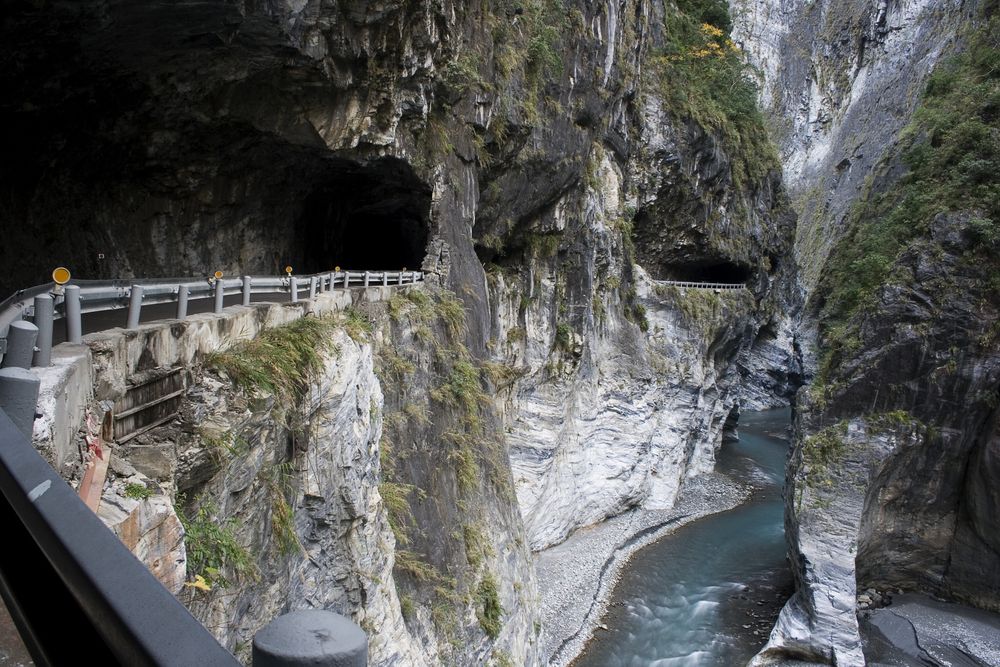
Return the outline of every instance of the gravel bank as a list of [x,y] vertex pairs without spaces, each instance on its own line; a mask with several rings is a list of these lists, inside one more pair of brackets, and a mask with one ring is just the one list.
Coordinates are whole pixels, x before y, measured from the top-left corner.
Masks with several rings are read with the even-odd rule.
[[699,518],[736,507],[748,498],[752,490],[750,486],[737,483],[727,476],[717,473],[707,473],[686,481],[674,507],[666,510],[633,510],[593,526],[579,530],[563,543],[538,553],[536,560],[542,604],[542,655],[547,656],[550,667],[564,667],[580,652],[600,621],[612,592],[622,570],[636,550]]

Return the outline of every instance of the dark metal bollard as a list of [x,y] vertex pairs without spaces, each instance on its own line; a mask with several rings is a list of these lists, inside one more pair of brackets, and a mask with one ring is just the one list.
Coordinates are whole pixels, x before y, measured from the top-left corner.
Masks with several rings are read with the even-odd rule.
[[22,432],[29,441],[32,437],[40,380],[30,371],[24,368],[16,367],[0,369],[0,406],[7,414],[16,427]]
[[347,618],[333,612],[318,610],[300,610],[285,614],[275,619],[256,634],[253,640],[252,655],[252,667],[300,667],[311,666],[334,667],[367,667],[367,636],[361,628]]
[[15,367],[25,369],[30,368],[35,349],[35,344],[38,334],[38,328],[32,323],[18,319],[9,325],[7,337],[7,349],[2,361],[0,367],[5,368]]
[[80,287],[76,285],[66,285],[64,291],[67,338],[67,342],[78,344],[82,343],[82,331],[81,298]]
[[49,366],[51,362],[51,353],[53,333],[54,309],[54,300],[49,294],[41,294],[34,297],[34,314],[33,321],[38,329],[36,348],[32,361],[32,366]]
[[131,329],[137,328],[140,320],[143,295],[143,286],[135,284],[131,286],[126,328]]

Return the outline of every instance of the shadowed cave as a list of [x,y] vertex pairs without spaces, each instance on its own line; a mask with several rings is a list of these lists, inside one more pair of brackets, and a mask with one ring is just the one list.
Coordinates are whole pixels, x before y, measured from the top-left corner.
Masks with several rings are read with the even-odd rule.
[[303,271],[310,273],[323,271],[338,266],[346,270],[379,270],[420,269],[428,240],[428,214],[430,206],[430,190],[404,161],[388,158],[364,166],[347,162],[306,197],[297,225],[298,245],[303,251]]
[[354,98],[333,84],[317,60],[288,49],[288,35],[270,15],[245,13],[232,3],[202,3],[195,7],[165,3],[105,3],[91,0],[49,6],[20,2],[1,27],[0,80],[7,94],[0,101],[0,139],[7,157],[0,165],[0,224],[7,234],[0,248],[0,298],[16,290],[47,281],[54,265],[65,265],[77,279],[123,279],[206,275],[218,269],[227,275],[276,274],[287,264],[299,273],[325,271],[337,266],[352,270],[420,269],[429,236],[430,190],[403,160],[333,151],[309,119],[315,109],[327,113]]
[[732,284],[739,283],[745,283],[751,277],[751,270],[747,267],[731,262],[719,262],[715,263],[698,263],[667,265],[661,267],[656,279],[697,282],[722,283]]

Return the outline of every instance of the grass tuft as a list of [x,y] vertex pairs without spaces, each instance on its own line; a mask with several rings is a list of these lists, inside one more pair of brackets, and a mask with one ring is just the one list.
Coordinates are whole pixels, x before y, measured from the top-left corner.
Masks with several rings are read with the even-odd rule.
[[236,386],[248,393],[267,393],[289,400],[300,396],[307,386],[309,377],[323,367],[323,353],[331,347],[331,332],[335,325],[332,319],[326,318],[304,317],[289,324],[265,331],[253,340],[241,342],[222,352],[211,353],[205,357],[205,365],[226,374]]

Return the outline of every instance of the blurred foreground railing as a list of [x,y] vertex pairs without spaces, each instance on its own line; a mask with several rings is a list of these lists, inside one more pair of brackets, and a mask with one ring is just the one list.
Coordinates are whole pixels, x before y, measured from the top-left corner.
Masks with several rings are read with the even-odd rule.
[[0,549],[0,593],[25,644],[37,665],[67,665],[78,664],[119,665],[234,666],[239,664],[177,600],[170,594],[81,500],[75,491],[44,461],[4,411],[0,409],[0,524],[4,532],[4,548]]

